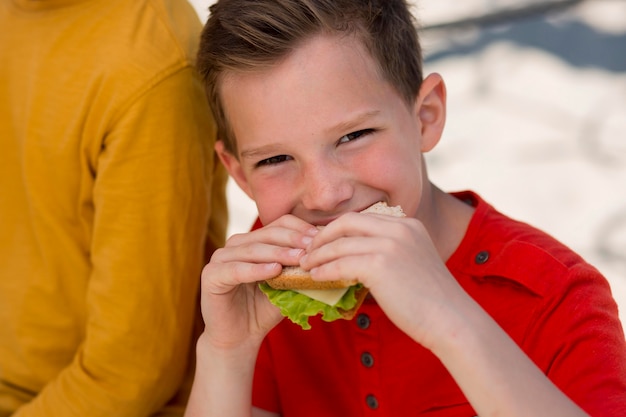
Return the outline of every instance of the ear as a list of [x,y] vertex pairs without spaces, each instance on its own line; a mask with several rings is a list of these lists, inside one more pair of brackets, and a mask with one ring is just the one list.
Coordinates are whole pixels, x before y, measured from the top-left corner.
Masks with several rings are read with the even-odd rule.
[[220,160],[225,167],[229,174],[248,197],[252,198],[252,194],[246,177],[243,169],[237,157],[230,152],[226,150],[223,141],[218,140],[215,145],[215,150]]
[[439,74],[433,73],[426,77],[422,83],[416,101],[414,110],[420,124],[422,137],[421,150],[424,153],[433,149],[439,141],[442,135],[445,123],[446,115],[446,89],[442,78]]

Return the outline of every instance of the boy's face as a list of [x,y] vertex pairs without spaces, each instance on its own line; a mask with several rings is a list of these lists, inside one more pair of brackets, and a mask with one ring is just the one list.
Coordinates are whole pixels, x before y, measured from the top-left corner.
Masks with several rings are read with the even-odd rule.
[[435,146],[441,132],[429,125],[440,123],[443,127],[445,94],[442,83],[428,95],[420,93],[413,106],[408,106],[392,86],[381,78],[374,61],[354,37],[338,37],[318,36],[305,43],[275,67],[252,73],[229,73],[221,86],[222,102],[236,138],[239,154],[237,159],[225,152],[221,143],[216,148],[230,173],[242,189],[256,202],[261,220],[265,225],[288,212],[313,224],[324,225],[347,211],[359,211],[378,201],[385,201],[391,205],[401,205],[407,214],[416,216],[427,181],[423,170],[421,154]]

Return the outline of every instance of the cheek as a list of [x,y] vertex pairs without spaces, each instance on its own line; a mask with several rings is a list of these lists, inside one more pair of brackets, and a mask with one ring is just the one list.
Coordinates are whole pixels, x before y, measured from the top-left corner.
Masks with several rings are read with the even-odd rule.
[[277,176],[269,178],[259,178],[250,183],[253,198],[256,204],[260,220],[264,224],[269,224],[281,216],[290,212],[293,206],[292,196],[294,195],[294,185],[285,177]]
[[401,193],[406,193],[406,190],[414,188],[416,184],[420,182],[421,174],[420,155],[413,150],[400,147],[379,147],[373,152],[369,152],[366,156],[362,156],[357,163],[360,180],[374,188],[380,189],[392,194],[397,190]]

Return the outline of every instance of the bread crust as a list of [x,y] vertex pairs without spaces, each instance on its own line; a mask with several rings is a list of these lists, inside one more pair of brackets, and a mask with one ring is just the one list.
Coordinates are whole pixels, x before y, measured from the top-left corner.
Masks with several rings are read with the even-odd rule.
[[369,293],[369,289],[365,287],[361,287],[355,292],[355,296],[357,301],[354,307],[348,310],[346,310],[339,308],[338,309],[342,319],[351,320],[356,314],[358,310],[364,301],[367,297]]
[[284,266],[282,272],[276,277],[266,280],[269,286],[275,289],[280,290],[307,289],[314,289],[318,290],[346,288],[357,284],[357,279],[347,280],[323,281],[314,281],[311,277],[310,273],[297,266]]

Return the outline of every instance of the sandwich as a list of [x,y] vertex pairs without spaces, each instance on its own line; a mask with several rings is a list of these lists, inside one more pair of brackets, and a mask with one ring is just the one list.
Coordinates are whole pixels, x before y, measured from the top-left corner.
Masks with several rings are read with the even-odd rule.
[[[282,272],[278,276],[264,281],[259,284],[260,289],[267,295],[271,303],[279,307],[281,314],[300,326],[304,329],[311,329],[308,318],[321,314],[324,321],[331,322],[340,319],[350,320],[355,316],[359,308],[369,293],[369,289],[359,283],[357,277],[352,277],[334,281],[315,281],[311,278],[310,273],[297,266],[283,266]],[[361,213],[375,213],[401,217],[405,216],[400,206],[391,207],[383,202],[379,202],[366,209]]]

